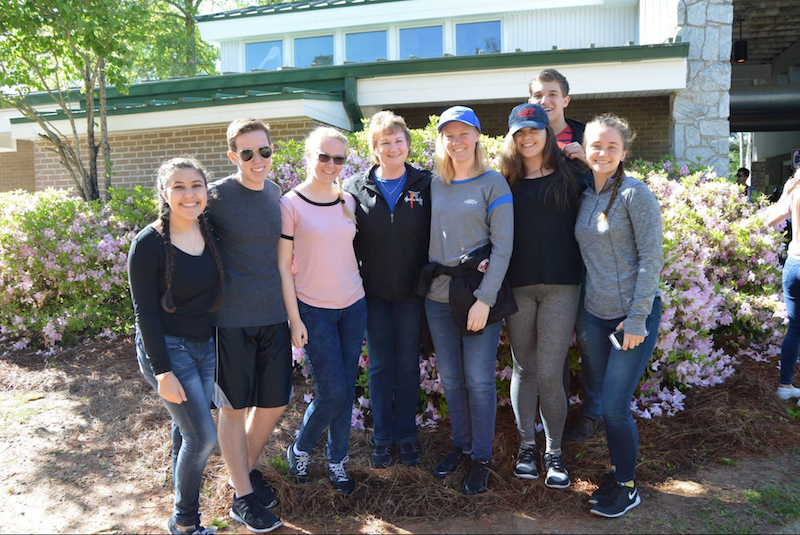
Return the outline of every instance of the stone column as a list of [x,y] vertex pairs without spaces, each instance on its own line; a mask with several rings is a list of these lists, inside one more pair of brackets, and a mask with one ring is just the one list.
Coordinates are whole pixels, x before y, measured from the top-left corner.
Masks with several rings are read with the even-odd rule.
[[731,52],[733,12],[732,0],[679,0],[678,5],[678,27],[677,36],[690,44],[688,60],[687,84],[686,89],[673,92],[671,99],[671,133],[670,142],[672,154],[682,163],[699,163],[712,166],[719,175],[727,176],[730,126],[729,117],[731,74],[730,56]]

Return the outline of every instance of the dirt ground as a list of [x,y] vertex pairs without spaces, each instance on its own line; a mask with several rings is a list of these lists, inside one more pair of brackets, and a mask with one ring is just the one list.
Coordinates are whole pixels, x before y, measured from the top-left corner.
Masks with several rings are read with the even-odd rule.
[[[800,533],[800,484],[795,475],[800,467],[800,453],[786,437],[797,427],[800,412],[769,397],[757,417],[773,434],[758,434],[754,421],[744,419],[742,440],[758,442],[756,447],[736,456],[741,447],[704,443],[704,429],[679,416],[641,423],[643,442],[639,471],[643,504],[620,520],[601,519],[589,514],[586,501],[602,471],[603,440],[565,446],[574,486],[565,491],[545,489],[541,480],[530,482],[509,477],[515,443],[498,451],[491,492],[473,499],[462,496],[456,491],[460,473],[441,483],[428,474],[438,444],[447,444],[447,427],[423,430],[420,437],[424,451],[433,451],[420,468],[393,467],[379,472],[368,467],[369,433],[353,431],[350,460],[360,484],[351,498],[337,496],[322,479],[298,490],[280,475],[286,472],[282,454],[303,414],[302,386],[265,453],[259,466],[271,483],[279,487],[283,502],[275,509],[286,524],[273,533],[697,533]],[[0,533],[164,533],[172,499],[168,436],[169,420],[165,409],[138,373],[132,341],[123,339],[111,342],[96,342],[46,357],[29,352],[10,352],[0,358]],[[209,461],[201,502],[204,523],[217,522],[222,533],[249,533],[227,515],[231,493],[220,454],[216,450]],[[679,434],[697,455],[671,458],[644,438]],[[754,385],[742,381],[725,386],[712,398],[728,405],[754,396],[741,393]],[[513,417],[507,407],[498,414],[498,441],[513,442]],[[715,410],[723,424],[739,425],[722,406]],[[752,419],[755,408],[731,409]]]

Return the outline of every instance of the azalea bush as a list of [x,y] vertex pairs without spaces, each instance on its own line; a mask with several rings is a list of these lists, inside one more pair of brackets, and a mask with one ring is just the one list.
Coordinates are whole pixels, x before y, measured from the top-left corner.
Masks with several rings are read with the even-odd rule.
[[[785,248],[781,233],[766,226],[756,214],[764,200],[749,204],[741,187],[697,165],[680,165],[668,156],[657,162],[634,161],[628,173],[645,182],[661,201],[664,230],[664,266],[661,279],[663,312],[655,354],[631,405],[636,414],[644,418],[674,414],[681,409],[688,389],[717,385],[735,373],[736,359],[747,358],[772,363],[780,352],[786,313],[781,294],[781,258]],[[133,316],[126,274],[128,246],[137,232],[156,217],[155,192],[139,187],[129,190],[113,190],[108,204],[81,201],[62,191],[50,190],[33,194],[18,192],[0,194],[0,307],[0,340],[7,349],[32,346],[47,351],[92,337],[132,332]],[[417,418],[419,425],[435,425],[447,419],[447,407],[434,354],[420,356],[420,409]],[[277,145],[270,178],[287,192],[306,176],[303,142],[285,141]],[[432,169],[436,117],[425,129],[412,130],[410,163],[421,168]],[[348,160],[341,172],[344,179],[371,167],[367,132],[349,134]],[[498,405],[508,405],[512,364],[509,343],[504,330],[500,340],[496,373]],[[358,400],[353,409],[353,426],[362,427],[369,412],[368,355],[364,345],[359,363]],[[313,389],[301,350],[293,351],[294,364],[307,379],[304,401],[313,400]],[[481,136],[492,166],[496,168],[502,139]],[[570,348],[570,370],[580,372],[580,355],[577,347]]]

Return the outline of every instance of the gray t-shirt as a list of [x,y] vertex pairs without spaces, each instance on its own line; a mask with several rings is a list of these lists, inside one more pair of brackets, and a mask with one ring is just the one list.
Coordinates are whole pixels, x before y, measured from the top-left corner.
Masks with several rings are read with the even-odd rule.
[[[490,306],[494,306],[497,295],[507,271],[513,247],[513,198],[509,187],[503,176],[494,171],[488,171],[476,177],[447,184],[436,174],[431,183],[432,210],[429,260],[449,267],[458,266],[461,257],[491,242],[492,246],[489,263],[479,288],[474,292],[474,296]],[[445,303],[449,301],[449,289],[450,277],[442,275],[433,280],[427,297],[434,301]]]
[[282,297],[281,282],[277,264],[277,248],[281,232],[280,188],[274,182],[266,181],[263,190],[256,191],[246,188],[233,175],[209,184],[209,197],[206,213],[219,241],[218,248],[225,266],[225,299],[221,308],[216,314],[215,325],[219,327],[247,327],[272,325],[288,321]]

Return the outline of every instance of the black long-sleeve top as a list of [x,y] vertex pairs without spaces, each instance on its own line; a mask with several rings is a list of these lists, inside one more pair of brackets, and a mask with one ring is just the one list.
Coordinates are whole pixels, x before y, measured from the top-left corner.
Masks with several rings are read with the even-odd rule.
[[172,279],[172,295],[176,310],[172,313],[165,311],[160,302],[166,290],[166,257],[162,235],[148,224],[132,241],[128,259],[128,272],[137,330],[141,336],[155,375],[172,370],[164,337],[168,335],[195,341],[206,341],[212,336],[212,319],[209,310],[217,297],[219,276],[215,261],[208,247],[198,256],[190,255],[173,246],[175,264]]

